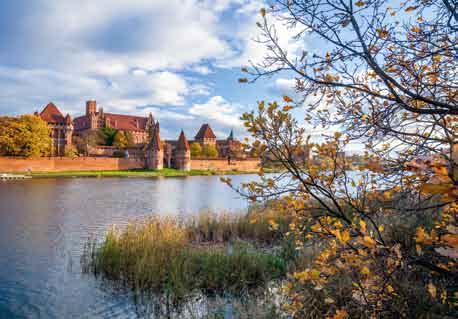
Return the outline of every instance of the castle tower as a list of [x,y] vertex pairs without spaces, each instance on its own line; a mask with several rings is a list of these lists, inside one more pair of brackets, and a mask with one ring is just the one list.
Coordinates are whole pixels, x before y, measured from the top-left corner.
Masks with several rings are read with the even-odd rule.
[[158,121],[154,127],[152,137],[147,150],[146,164],[147,168],[152,169],[163,169],[163,164],[164,154],[163,149],[160,138],[160,129]]
[[86,115],[96,114],[97,110],[97,104],[95,100],[90,100],[86,102]]
[[195,141],[201,144],[202,146],[207,145],[216,145],[216,136],[210,126],[207,123],[202,125],[195,137]]
[[190,147],[183,130],[182,130],[180,134],[175,152],[175,165],[177,169],[185,171],[190,171],[191,169],[191,160]]
[[73,126],[73,121],[70,115],[68,113],[65,118],[65,129],[64,134],[65,144],[64,149],[65,147],[65,152],[69,150],[71,148],[72,144],[72,139],[74,127]]

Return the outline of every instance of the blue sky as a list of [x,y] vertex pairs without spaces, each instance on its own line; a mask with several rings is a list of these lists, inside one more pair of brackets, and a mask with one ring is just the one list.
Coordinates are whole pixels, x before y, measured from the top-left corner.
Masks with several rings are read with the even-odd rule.
[[[256,25],[263,2],[255,0],[35,0],[5,0],[0,2],[0,114],[15,115],[39,110],[50,101],[55,102],[63,112],[76,116],[82,114],[86,100],[95,98],[105,111],[141,115],[152,112],[161,123],[161,133],[166,138],[177,137],[181,128],[192,137],[202,123],[210,123],[219,137],[226,137],[232,127],[239,136],[244,132],[238,117],[244,112],[253,108],[260,99],[280,99],[282,94],[291,93],[293,81],[283,75],[248,85],[236,82],[242,75],[240,67],[247,64],[249,60],[260,61],[266,49],[252,40],[259,36]],[[278,31],[286,40],[293,31],[279,25]],[[298,44],[289,44],[294,51]]]

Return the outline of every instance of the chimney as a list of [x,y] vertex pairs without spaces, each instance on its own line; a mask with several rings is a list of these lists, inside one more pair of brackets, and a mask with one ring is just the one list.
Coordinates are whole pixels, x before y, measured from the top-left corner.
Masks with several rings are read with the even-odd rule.
[[88,115],[95,114],[97,109],[97,105],[95,100],[90,100],[86,102],[86,115]]
[[139,129],[140,127],[139,121],[140,120],[136,119],[136,128]]

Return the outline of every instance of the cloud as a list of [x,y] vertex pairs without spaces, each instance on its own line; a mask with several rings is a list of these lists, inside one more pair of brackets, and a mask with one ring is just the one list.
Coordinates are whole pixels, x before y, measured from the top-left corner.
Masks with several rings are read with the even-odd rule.
[[240,107],[232,104],[227,101],[221,96],[212,96],[207,102],[200,104],[193,104],[189,111],[190,114],[194,115],[210,120],[219,124],[223,126],[230,127],[241,127],[242,125],[240,118]]

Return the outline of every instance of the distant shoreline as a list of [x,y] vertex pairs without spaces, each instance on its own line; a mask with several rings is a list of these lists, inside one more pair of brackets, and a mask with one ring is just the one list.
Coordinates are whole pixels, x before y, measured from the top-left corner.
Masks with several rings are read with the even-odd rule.
[[255,174],[259,171],[219,170],[196,170],[184,171],[167,168],[160,170],[137,169],[129,170],[113,170],[91,171],[73,171],[51,172],[32,172],[30,173],[24,172],[20,174],[26,174],[35,178],[63,178],[92,177],[122,177],[131,178],[135,177],[139,178],[160,177],[175,177],[198,176],[210,176]]

